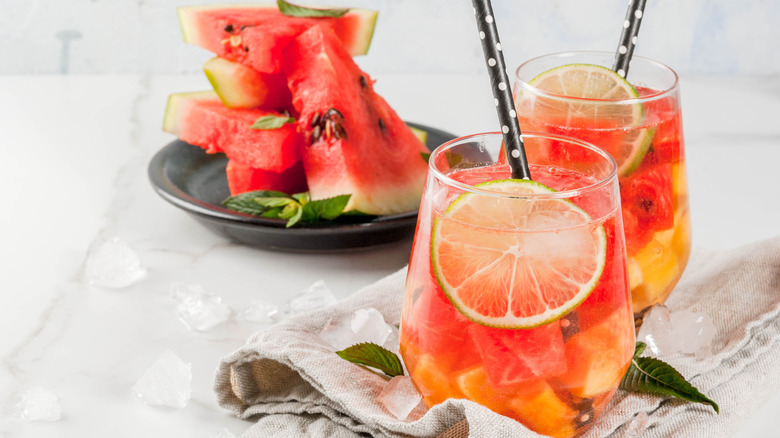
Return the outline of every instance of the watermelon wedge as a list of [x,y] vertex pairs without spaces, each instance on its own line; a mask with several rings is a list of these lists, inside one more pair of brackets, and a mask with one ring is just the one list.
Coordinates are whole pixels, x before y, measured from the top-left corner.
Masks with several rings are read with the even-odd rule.
[[173,94],[169,97],[164,119],[163,130],[176,135],[179,139],[202,148],[209,153],[224,152],[231,158],[254,168],[280,173],[293,166],[301,160],[302,137],[298,133],[296,124],[286,124],[278,129],[268,130],[258,130],[249,128],[258,118],[268,115],[280,115],[277,111],[256,109],[230,109],[225,107],[214,91]]
[[376,11],[353,9],[341,18],[306,18],[290,17],[282,14],[275,3],[270,4],[220,5],[191,6],[178,8],[178,15],[185,42],[200,46],[226,59],[239,62],[264,73],[274,73],[279,71],[281,66],[280,61],[283,50],[297,35],[316,25],[328,27],[334,31],[350,55],[361,55],[366,53],[372,38],[377,15]]
[[290,194],[301,193],[307,190],[306,180],[302,162],[297,162],[296,164],[280,173],[267,171],[251,167],[236,160],[230,159],[226,166],[226,173],[228,185],[231,195],[235,196],[241,193],[258,190],[275,190]]
[[348,208],[371,214],[384,215],[417,210],[428,165],[420,154],[429,151],[383,98],[373,90],[373,80],[357,66],[332,29],[324,26],[316,26],[298,36],[285,52],[283,70],[288,79],[288,85],[293,95],[293,104],[299,114],[298,125],[304,139],[303,160],[312,199],[321,199],[344,194],[352,194]]
[[288,88],[286,78],[283,74],[265,74],[239,63],[227,60],[216,56],[205,63],[203,69],[214,90],[218,94],[224,105],[230,108],[241,108],[248,109],[260,107],[270,109],[288,110],[292,108],[292,97]]

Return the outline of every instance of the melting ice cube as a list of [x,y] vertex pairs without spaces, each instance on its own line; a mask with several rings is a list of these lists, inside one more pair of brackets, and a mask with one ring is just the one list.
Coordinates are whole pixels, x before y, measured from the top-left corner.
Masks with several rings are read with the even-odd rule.
[[298,295],[289,300],[285,307],[285,314],[300,314],[319,309],[329,305],[335,304],[337,300],[323,280],[319,280],[311,285]]
[[277,305],[260,300],[253,300],[247,307],[243,309],[236,315],[235,320],[264,324],[269,324],[275,322],[279,315],[279,308]]
[[142,279],[146,276],[146,270],[141,264],[137,253],[118,237],[115,237],[106,241],[96,241],[90,247],[85,265],[85,277],[90,284],[110,288],[121,288],[129,286]]
[[394,328],[386,323],[381,313],[375,308],[356,309],[351,315],[346,315],[332,321],[320,332],[320,337],[331,345],[335,350],[341,350],[355,344],[370,342],[387,348],[387,343],[394,344],[397,351],[397,335],[393,341]]
[[377,398],[377,400],[387,411],[400,420],[406,420],[411,412],[421,403],[422,398],[408,376],[395,376],[385,386]]
[[172,351],[165,351],[158,359],[141,377],[133,387],[132,394],[138,400],[148,405],[155,406],[167,406],[177,408],[182,408],[186,406],[191,396],[191,384],[192,380],[191,363],[186,363]]
[[37,386],[30,389],[23,394],[20,401],[17,405],[22,419],[29,421],[57,421],[61,419],[61,407],[57,396],[48,390],[39,386]]
[[179,318],[190,330],[205,331],[228,320],[232,313],[230,307],[222,303],[220,297],[213,295],[207,294],[200,285],[196,284],[174,283],[171,287],[171,299],[176,302],[176,311]]
[[700,358],[711,356],[711,347],[716,334],[716,329],[711,319],[705,313],[688,310],[672,312],[666,307],[662,305],[655,305],[646,315],[638,335],[638,339],[644,341],[652,353],[656,355],[669,355],[678,353],[695,354]]

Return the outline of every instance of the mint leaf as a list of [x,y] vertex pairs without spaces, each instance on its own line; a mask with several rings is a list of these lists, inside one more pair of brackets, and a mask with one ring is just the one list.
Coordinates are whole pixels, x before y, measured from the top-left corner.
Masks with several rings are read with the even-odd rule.
[[288,123],[295,123],[295,118],[287,116],[281,116],[267,115],[259,118],[250,126],[251,129],[266,130],[270,130],[277,129]]
[[647,357],[639,357],[645,349],[645,343],[637,342],[635,353],[628,370],[619,387],[626,391],[647,393],[672,396],[693,402],[711,405],[717,414],[720,408],[715,402],[707,397],[686,381],[684,377],[670,365],[658,359]]
[[349,201],[351,195],[340,195],[331,198],[316,200],[310,200],[303,205],[303,219],[307,222],[315,222],[321,219],[328,220],[332,220],[341,215]]
[[390,377],[400,376],[404,375],[403,368],[400,360],[396,354],[374,343],[360,343],[336,352],[340,357],[348,361],[356,364],[363,365],[380,370],[386,375]]
[[349,12],[349,9],[319,9],[304,7],[292,4],[284,0],[277,0],[277,4],[280,10],[284,15],[296,17],[332,17],[337,18],[341,17]]
[[430,153],[420,152],[420,154],[423,160],[427,163],[429,162],[430,155],[431,155]]
[[242,193],[228,198],[221,203],[230,210],[248,214],[262,216],[269,210],[269,207],[259,204],[254,200],[255,198],[270,197],[283,197],[288,195],[281,192],[260,190]]

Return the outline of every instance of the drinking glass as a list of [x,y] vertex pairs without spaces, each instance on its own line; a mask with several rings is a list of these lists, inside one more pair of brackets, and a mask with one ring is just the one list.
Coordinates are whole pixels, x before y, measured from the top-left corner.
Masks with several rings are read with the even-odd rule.
[[523,134],[523,139],[533,181],[512,179],[503,154],[501,133],[484,133],[456,139],[437,148],[429,157],[429,170],[420,209],[407,278],[400,334],[402,356],[412,379],[428,407],[452,397],[469,399],[518,421],[534,431],[557,437],[573,437],[587,430],[612,397],[629,364],[634,348],[634,327],[630,304],[616,161],[605,152],[582,141],[549,134]]
[[[618,80],[614,89],[604,92],[605,98],[581,98],[584,87],[595,87],[582,64],[610,68],[615,54],[607,52],[572,52],[546,55],[527,61],[517,69],[514,88],[517,116],[522,130],[552,133],[574,137],[595,145],[609,152],[617,161],[633,311],[639,324],[645,310],[654,304],[664,302],[679,279],[688,261],[691,243],[691,236],[678,77],[672,69],[656,61],[636,56],[632,58],[628,78],[635,91],[628,87],[629,97],[615,99],[607,96],[624,93],[627,83]],[[558,84],[540,80],[544,76],[560,80]],[[560,67],[579,63],[579,68]]]

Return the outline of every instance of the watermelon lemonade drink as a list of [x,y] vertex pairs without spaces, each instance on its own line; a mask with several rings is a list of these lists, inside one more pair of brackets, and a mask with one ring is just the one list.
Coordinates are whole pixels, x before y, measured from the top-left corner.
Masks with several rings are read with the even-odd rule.
[[633,57],[629,74],[631,84],[610,69],[615,54],[603,52],[575,52],[543,56],[524,63],[517,69],[514,93],[520,127],[525,130],[560,134],[580,139],[606,150],[617,160],[633,309],[638,318],[649,306],[664,301],[672,290],[686,266],[690,250],[690,226],[678,81],[676,74],[668,66],[640,57]]
[[[413,381],[429,407],[451,398],[467,398],[520,422],[536,432],[557,437],[577,436],[586,430],[609,402],[627,368],[634,349],[634,334],[629,295],[616,163],[608,154],[583,142],[554,135],[522,135],[533,181],[512,179],[509,167],[502,158],[502,137],[499,132],[465,137],[443,145],[432,153],[408,273],[401,327],[401,353]],[[574,161],[549,153],[552,148],[569,150],[580,159]]]

